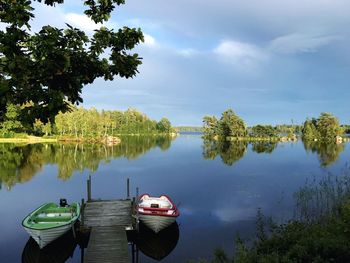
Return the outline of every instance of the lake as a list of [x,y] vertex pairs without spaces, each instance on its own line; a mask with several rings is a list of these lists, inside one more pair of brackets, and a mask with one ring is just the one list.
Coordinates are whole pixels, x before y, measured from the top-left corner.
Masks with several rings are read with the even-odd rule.
[[[300,141],[274,144],[270,143],[241,143],[221,144],[203,141],[200,134],[182,134],[174,139],[147,137],[132,137],[122,138],[122,144],[111,147],[96,145],[54,144],[20,145],[8,144],[0,144],[0,205],[2,220],[0,240],[0,258],[2,263],[11,263],[20,262],[23,250],[29,238],[21,225],[22,219],[32,210],[45,202],[66,198],[70,202],[86,199],[86,181],[90,174],[92,179],[92,197],[104,199],[122,198],[126,197],[126,182],[129,177],[133,197],[137,186],[141,192],[155,195],[168,194],[179,207],[181,215],[177,220],[179,227],[179,239],[175,248],[162,262],[185,262],[190,259],[210,258],[216,248],[222,248],[231,256],[233,252],[234,241],[238,235],[247,240],[254,238],[257,211],[260,207],[264,215],[270,216],[277,222],[284,222],[293,217],[295,210],[295,201],[292,195],[308,181],[317,180],[329,173],[336,175],[346,169],[350,154],[348,144],[333,145],[321,147],[315,144],[304,144]],[[80,252],[78,246],[72,257],[66,262],[80,262]],[[141,262],[156,262],[141,253]]]

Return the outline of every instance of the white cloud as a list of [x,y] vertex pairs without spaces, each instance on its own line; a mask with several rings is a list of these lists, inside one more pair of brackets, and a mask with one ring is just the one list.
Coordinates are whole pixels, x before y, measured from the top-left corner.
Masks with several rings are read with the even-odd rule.
[[85,15],[78,14],[74,13],[68,13],[64,15],[64,20],[69,24],[87,32],[91,32],[95,30],[100,28],[103,24],[99,23],[97,24]]
[[256,46],[251,44],[236,41],[228,40],[224,40],[214,49],[214,53],[219,56],[220,59],[233,65],[239,68],[247,70],[257,68],[258,64],[267,59],[267,54],[263,52],[263,50]]
[[153,47],[157,44],[155,38],[148,34],[144,33],[143,36],[144,34],[144,43],[146,46],[150,46]]
[[200,53],[199,51],[191,48],[185,48],[187,49],[182,49],[178,51],[178,55],[179,54],[182,56],[187,57],[191,57]]
[[285,35],[277,38],[271,41],[269,47],[270,50],[275,52],[287,54],[305,53],[312,52],[317,52],[320,47],[325,46],[338,39],[338,37],[332,36],[326,36],[314,34],[296,33],[293,34]]

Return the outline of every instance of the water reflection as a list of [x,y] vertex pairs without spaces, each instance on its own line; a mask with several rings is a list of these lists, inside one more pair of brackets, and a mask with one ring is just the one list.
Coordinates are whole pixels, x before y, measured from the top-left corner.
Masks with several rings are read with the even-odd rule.
[[277,146],[277,142],[263,141],[258,141],[256,142],[252,142],[252,151],[256,152],[257,153],[267,153],[271,154],[276,148]]
[[214,159],[219,155],[224,163],[231,166],[232,165],[244,156],[247,151],[247,147],[248,143],[247,142],[239,141],[228,142],[226,141],[222,141],[204,140],[203,145],[203,155],[204,159],[208,159],[212,160]]
[[44,248],[40,249],[38,245],[33,238],[29,238],[23,250],[22,255],[22,263],[62,263],[66,262],[68,258],[72,257],[77,244],[73,235],[72,231],[69,231],[59,238],[48,245]]
[[108,162],[113,159],[123,157],[133,161],[153,148],[158,147],[164,152],[171,147],[171,137],[143,136],[135,137],[123,137],[121,144],[113,146],[108,146],[100,144],[34,144],[27,145],[11,144],[0,144],[0,183],[10,189],[17,183],[23,183],[31,180],[35,174],[41,171],[44,165],[51,164],[57,165],[58,169],[58,177],[62,180],[66,180],[70,178],[74,172],[78,171],[83,172],[86,168],[92,172],[96,172],[101,162]]
[[[181,208],[182,215],[178,220],[181,225],[181,235],[175,249],[160,262],[186,262],[190,258],[196,259],[201,258],[210,260],[213,250],[219,246],[230,252],[237,233],[243,238],[251,240],[255,233],[255,217],[257,208],[261,207],[265,214],[280,222],[292,218],[294,205],[292,194],[302,186],[308,178],[320,175],[325,171],[337,172],[343,169],[350,155],[350,148],[345,148],[337,162],[331,167],[321,168],[318,164],[316,152],[307,154],[301,141],[294,143],[278,143],[278,147],[270,154],[252,152],[252,146],[248,147],[243,158],[231,166],[225,165],[217,154],[217,162],[203,160],[203,140],[198,136],[179,136],[171,145],[171,149],[162,153],[159,147],[151,151],[141,158],[129,161],[124,158],[113,160],[107,165],[100,165],[94,177],[93,196],[106,199],[125,196],[125,181],[130,177],[132,189],[137,186],[145,191],[160,195],[166,193],[182,203]],[[34,208],[45,202],[63,197],[78,201],[85,197],[87,173],[73,177],[64,183],[56,177],[57,169],[52,160],[52,165],[46,166],[36,178],[29,183],[25,183],[8,191],[0,191],[0,207],[2,211],[2,222],[5,227],[1,228],[0,253],[1,262],[21,262],[22,252],[28,237],[20,224],[21,220]],[[80,263],[79,251],[76,247],[74,258],[66,261],[73,263]],[[155,261],[146,256],[140,251],[140,259],[143,263]],[[80,154],[82,146],[78,145],[77,153]],[[3,190],[8,186],[3,179]],[[2,155],[0,173],[3,173]],[[75,145],[71,146],[64,146],[75,150]],[[83,145],[85,151],[89,146]],[[58,147],[55,151],[63,151]],[[45,147],[39,148],[45,152]],[[105,152],[102,147],[99,152]]]
[[139,226],[139,232],[136,236],[133,241],[136,245],[139,250],[145,255],[155,260],[159,261],[165,258],[173,251],[177,244],[179,239],[179,227],[176,221],[169,226],[158,233],[156,233],[150,229],[141,222]]
[[[248,141],[224,141],[204,140],[203,145],[203,155],[204,159],[209,159],[213,160],[219,155],[224,163],[231,166],[245,155],[247,151]],[[259,153],[271,153],[275,150],[277,146],[277,142],[263,141],[259,141],[255,142],[250,142],[252,145],[252,151]]]
[[321,165],[321,166],[326,167],[332,164],[339,158],[340,154],[344,151],[345,147],[345,144],[327,143],[322,143],[318,141],[303,141],[304,147],[307,152],[317,153],[319,161]]
[[[204,159],[214,160],[219,155],[225,164],[230,166],[242,158],[247,152],[248,142],[238,141],[225,141],[203,140],[203,155]],[[335,162],[339,157],[345,148],[345,144],[327,143],[323,143],[316,141],[303,141],[304,149],[308,152],[316,153],[318,156],[319,162],[321,166],[325,167],[329,166]],[[252,146],[251,150],[259,154],[263,153],[272,154],[275,149],[277,148],[278,142],[262,141],[255,141],[253,142],[249,142]]]

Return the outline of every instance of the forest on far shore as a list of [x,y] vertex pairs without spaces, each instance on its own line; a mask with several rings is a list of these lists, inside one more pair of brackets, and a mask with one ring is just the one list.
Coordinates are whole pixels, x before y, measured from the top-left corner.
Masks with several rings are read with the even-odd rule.
[[39,136],[64,136],[78,138],[85,138],[137,134],[169,134],[175,132],[171,125],[170,121],[165,117],[158,121],[150,119],[147,115],[135,109],[130,108],[125,111],[120,111],[116,110],[112,111],[106,110],[99,111],[94,108],[88,109],[75,107],[71,105],[70,110],[64,113],[60,111],[52,120],[48,119],[44,120],[38,119],[31,120],[30,116],[30,112],[25,111],[26,107],[12,104],[8,104],[5,116],[4,121],[0,123],[0,137],[5,138],[10,138],[27,135],[27,134]]
[[346,133],[350,132],[350,125],[340,125],[338,118],[331,113],[322,112],[318,118],[306,119],[303,125],[279,125],[275,126],[269,125],[256,125],[248,128],[245,121],[237,115],[235,113],[232,109],[229,109],[224,111],[219,119],[214,116],[205,116],[203,119],[203,128],[204,138],[210,140],[221,140],[223,141],[239,139],[249,139],[273,140],[283,137],[289,140],[296,140],[297,135],[301,135],[303,140],[330,142],[334,142]]

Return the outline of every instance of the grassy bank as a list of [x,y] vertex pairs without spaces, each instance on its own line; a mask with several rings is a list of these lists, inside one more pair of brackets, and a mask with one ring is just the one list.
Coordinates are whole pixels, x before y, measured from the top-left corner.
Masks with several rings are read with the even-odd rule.
[[57,138],[46,138],[34,136],[27,136],[25,137],[5,138],[0,138],[0,143],[37,143],[52,142],[56,142],[58,141]]
[[32,136],[24,133],[15,133],[9,138],[0,138],[0,143],[36,143],[55,142],[88,143],[98,143],[115,144],[119,144],[121,141],[120,137],[127,136],[143,136],[162,137],[166,136],[167,137],[174,138],[178,135],[175,133],[150,133],[144,134],[140,133],[130,134],[119,134],[116,136],[87,136],[83,137],[79,136],[78,137],[74,136],[63,136],[57,135],[49,137]]

